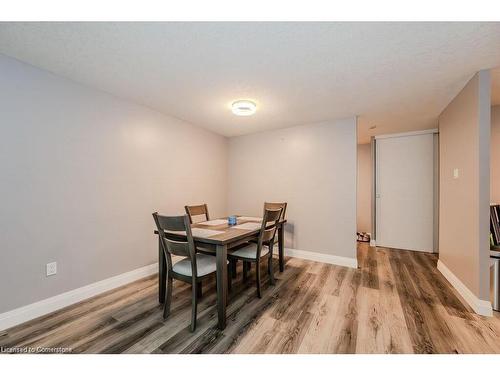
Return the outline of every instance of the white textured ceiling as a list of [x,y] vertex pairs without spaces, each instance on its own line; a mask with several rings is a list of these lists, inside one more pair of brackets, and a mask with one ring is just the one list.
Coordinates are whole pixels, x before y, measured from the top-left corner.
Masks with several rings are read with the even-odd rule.
[[[0,28],[0,52],[74,80],[138,102],[163,112],[227,136],[233,136],[271,129],[359,115],[359,142],[368,142],[370,135],[435,127],[438,114],[476,71],[500,65],[500,23],[1,23]],[[241,98],[254,99],[258,104],[257,115],[245,118],[235,117],[228,108],[231,101]],[[376,130],[367,129],[376,124]]]

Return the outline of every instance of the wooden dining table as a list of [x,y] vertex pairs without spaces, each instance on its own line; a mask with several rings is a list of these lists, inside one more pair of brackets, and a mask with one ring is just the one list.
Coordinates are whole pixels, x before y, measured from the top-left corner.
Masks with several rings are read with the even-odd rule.
[[[227,254],[234,248],[252,239],[257,237],[263,218],[243,216],[238,216],[237,225],[228,225],[228,218],[223,218],[192,224],[192,232],[194,241],[196,247],[215,250],[216,258],[217,296],[218,328],[222,330],[226,327],[226,310],[228,289],[227,270]],[[166,259],[159,241],[158,253],[159,259],[159,271],[158,275],[159,289],[159,303],[162,304],[165,300],[167,270]],[[284,267],[284,226],[287,220],[281,220],[278,224],[277,230],[279,262],[279,270],[283,273]],[[176,234],[181,241],[186,239],[185,234]],[[153,233],[158,234],[156,230]]]

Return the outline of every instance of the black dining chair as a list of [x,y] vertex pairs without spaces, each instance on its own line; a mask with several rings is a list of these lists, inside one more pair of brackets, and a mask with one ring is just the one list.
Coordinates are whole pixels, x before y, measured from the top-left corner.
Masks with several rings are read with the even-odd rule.
[[[170,315],[170,307],[172,299],[172,290],[173,278],[191,284],[192,290],[192,311],[191,324],[190,328],[192,333],[196,329],[197,309],[198,298],[201,297],[201,282],[205,279],[216,273],[216,258],[213,256],[197,253],[194,242],[189,219],[187,215],[179,216],[164,216],[154,212],[153,216],[161,239],[160,243],[166,259],[167,267],[167,280],[166,297],[163,314],[164,320]],[[184,258],[173,265],[171,255],[180,256]],[[231,280],[231,269],[229,266],[228,271],[228,279]],[[178,235],[185,235],[184,239]],[[181,232],[176,234],[171,232]]]
[[227,255],[230,260],[242,260],[244,267],[244,276],[246,279],[246,264],[256,263],[256,276],[257,294],[260,299],[261,297],[261,289],[260,266],[261,259],[268,258],[268,271],[271,285],[275,284],[272,260],[274,240],[277,228],[282,212],[282,208],[276,209],[265,209],[261,226],[257,241],[256,243],[251,242]]

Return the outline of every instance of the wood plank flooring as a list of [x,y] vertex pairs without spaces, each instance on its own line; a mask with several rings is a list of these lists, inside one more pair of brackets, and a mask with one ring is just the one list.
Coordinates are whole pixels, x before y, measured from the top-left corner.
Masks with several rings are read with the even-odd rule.
[[227,313],[228,319],[227,328],[223,331],[218,330],[215,303],[215,281],[210,279],[203,288],[203,295],[198,310],[198,328],[193,334],[189,332],[191,297],[189,285],[175,281],[171,316],[164,322],[162,318],[162,309],[157,302],[157,276],[146,278],[0,333],[0,347],[56,347],[71,348],[72,353],[500,353],[500,314],[494,312],[494,317],[488,318],[474,314],[436,268],[437,256],[432,254],[370,247],[366,244],[358,244],[359,270],[287,257],[285,273],[276,272],[276,286],[270,286],[264,276],[263,299],[257,299],[252,270],[248,283],[242,283],[241,264],[238,270],[238,279],[234,282]]

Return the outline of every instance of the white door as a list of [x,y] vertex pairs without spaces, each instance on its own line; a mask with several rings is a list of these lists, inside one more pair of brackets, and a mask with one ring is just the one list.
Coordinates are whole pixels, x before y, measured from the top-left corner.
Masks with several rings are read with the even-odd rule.
[[425,134],[401,136],[376,139],[376,242],[377,246],[433,252],[434,228],[434,137],[432,133]]

